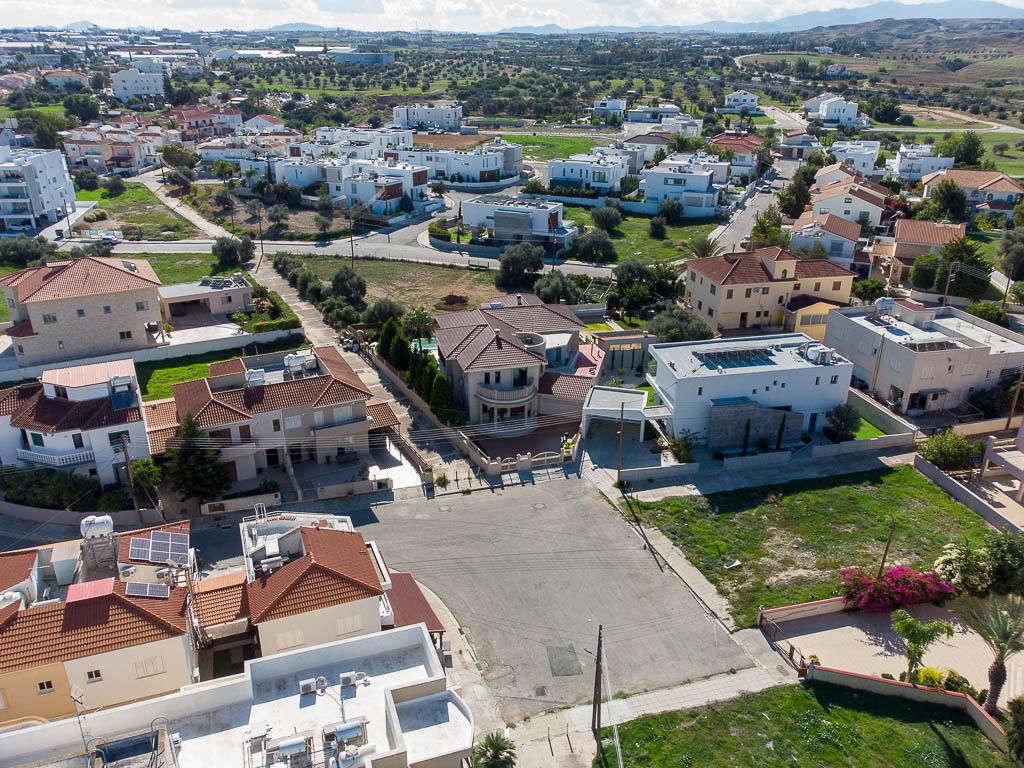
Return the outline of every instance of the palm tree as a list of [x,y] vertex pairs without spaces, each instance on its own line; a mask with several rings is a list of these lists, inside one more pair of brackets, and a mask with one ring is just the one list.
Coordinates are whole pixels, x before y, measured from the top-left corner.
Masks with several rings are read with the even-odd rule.
[[695,259],[713,257],[722,254],[725,249],[718,242],[718,240],[712,238],[707,235],[700,235],[687,243],[686,247],[691,257]]
[[958,611],[958,615],[986,644],[994,652],[994,659],[988,670],[989,690],[984,706],[988,713],[995,715],[998,710],[998,700],[1007,678],[1006,661],[1014,655],[1024,650],[1024,599],[1014,595],[1001,598],[994,593],[990,593],[988,601],[973,601],[965,605]]
[[953,627],[949,622],[938,620],[925,623],[920,621],[903,609],[892,612],[892,624],[894,629],[904,641],[908,667],[906,678],[908,682],[913,682],[914,673],[921,667],[924,653],[929,646],[942,637],[950,638],[953,634]]
[[429,335],[434,326],[434,318],[422,307],[416,307],[407,313],[404,321],[405,329],[416,338],[418,348],[422,349],[421,338]]
[[499,732],[488,733],[480,742],[475,745],[473,752],[473,764],[475,768],[514,768],[516,759],[515,747],[511,740]]

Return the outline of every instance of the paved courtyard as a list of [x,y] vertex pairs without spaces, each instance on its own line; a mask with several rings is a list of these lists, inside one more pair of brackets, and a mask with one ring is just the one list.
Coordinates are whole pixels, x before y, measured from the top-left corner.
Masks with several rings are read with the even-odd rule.
[[349,514],[367,539],[377,540],[390,567],[411,572],[447,604],[465,631],[507,721],[590,700],[598,625],[604,624],[607,665],[613,690],[632,693],[657,689],[753,665],[750,658],[704,610],[678,578],[660,570],[640,539],[593,488],[576,480],[553,480],[538,485],[382,505],[371,510],[361,500],[316,502],[295,508]]

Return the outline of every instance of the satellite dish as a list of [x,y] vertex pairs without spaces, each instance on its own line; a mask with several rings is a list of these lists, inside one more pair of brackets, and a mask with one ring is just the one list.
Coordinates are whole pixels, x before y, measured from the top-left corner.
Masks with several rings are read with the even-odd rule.
[[70,697],[74,703],[80,706],[84,706],[84,692],[79,686],[72,686],[70,690]]

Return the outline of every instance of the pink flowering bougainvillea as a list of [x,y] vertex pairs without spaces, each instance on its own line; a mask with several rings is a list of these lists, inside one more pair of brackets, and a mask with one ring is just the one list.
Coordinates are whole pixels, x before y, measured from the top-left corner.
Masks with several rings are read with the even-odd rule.
[[871,612],[882,612],[909,605],[939,601],[955,596],[955,589],[932,572],[923,572],[902,566],[898,566],[885,571],[880,578],[859,568],[844,569],[840,571],[843,595],[848,607]]

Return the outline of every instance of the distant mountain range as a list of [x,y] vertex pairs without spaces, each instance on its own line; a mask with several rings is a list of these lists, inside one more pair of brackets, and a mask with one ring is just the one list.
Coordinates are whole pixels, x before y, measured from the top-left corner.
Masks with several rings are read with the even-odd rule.
[[323,31],[329,28],[320,25],[311,23],[295,22],[291,22],[270,27],[267,31],[272,32],[292,32],[290,31],[304,32]]
[[652,25],[637,27],[609,26],[593,26],[568,29],[552,24],[530,27],[515,27],[503,29],[505,33],[552,35],[571,33],[670,33],[703,32],[726,33],[761,32],[795,32],[819,27],[858,24],[884,19],[983,19],[1024,19],[1024,10],[988,0],[948,0],[944,2],[913,4],[880,2],[856,8],[842,8],[826,11],[813,11],[785,17],[772,21],[736,22],[722,20],[687,26],[669,25]]

